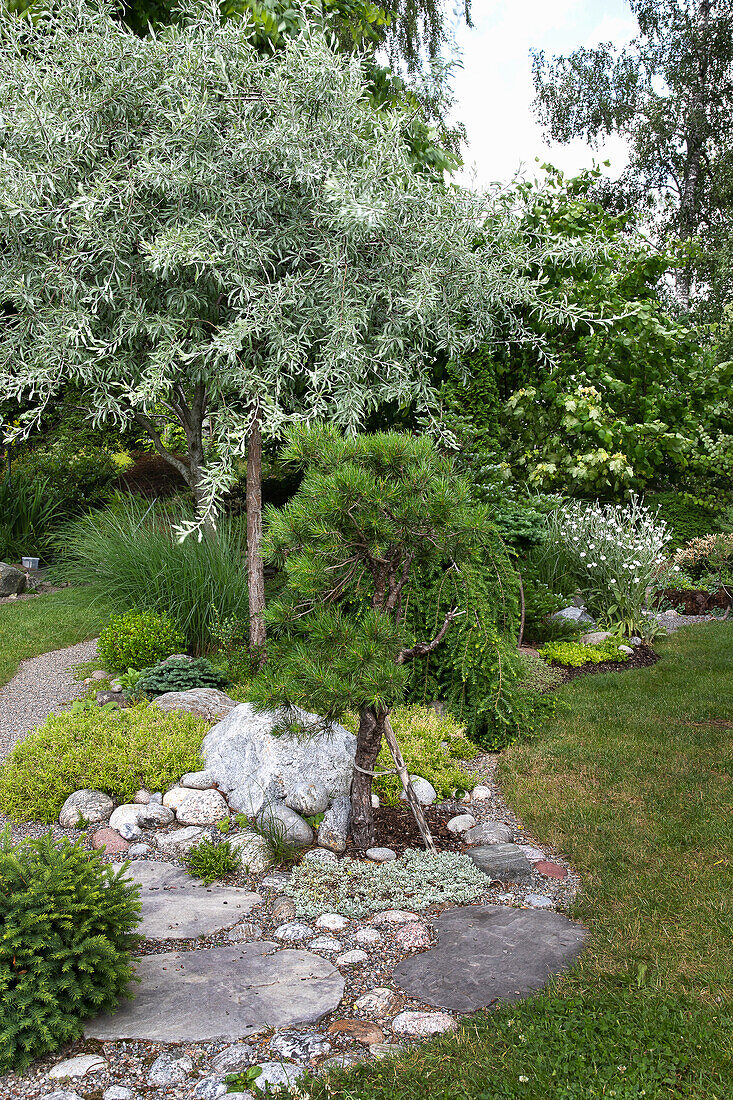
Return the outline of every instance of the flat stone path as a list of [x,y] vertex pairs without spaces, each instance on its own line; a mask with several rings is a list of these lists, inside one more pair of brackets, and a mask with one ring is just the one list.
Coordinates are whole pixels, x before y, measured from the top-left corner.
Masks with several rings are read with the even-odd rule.
[[171,939],[178,940],[202,937],[234,926],[263,900],[260,895],[240,888],[216,885],[207,887],[199,880],[190,876],[184,869],[166,862],[151,860],[138,860],[130,864],[126,874],[141,887],[142,919],[137,931],[147,939],[164,940]]
[[85,1037],[99,1039],[141,1039],[163,1042],[240,1039],[269,1027],[277,1028],[316,1022],[338,1007],[344,992],[344,979],[332,963],[306,950],[279,949],[279,945],[267,940],[237,946],[212,948],[144,956],[134,966],[141,983],[131,987],[134,999],[122,1004],[115,1013],[97,1018],[86,1025]]
[[559,914],[538,910],[520,910],[494,905],[461,907],[445,911],[434,923],[439,945],[423,953],[404,959],[394,969],[393,980],[410,995],[436,1007],[467,1013],[488,1007],[497,1001],[512,1002],[528,996],[543,987],[551,976],[572,964],[581,952],[588,934],[580,925]]
[[75,665],[94,659],[97,652],[97,640],[93,639],[71,647],[51,652],[23,661],[14,677],[0,689],[0,761],[6,756],[18,740],[44,723],[51,712],[60,709],[84,695],[87,689],[81,682],[75,679]]

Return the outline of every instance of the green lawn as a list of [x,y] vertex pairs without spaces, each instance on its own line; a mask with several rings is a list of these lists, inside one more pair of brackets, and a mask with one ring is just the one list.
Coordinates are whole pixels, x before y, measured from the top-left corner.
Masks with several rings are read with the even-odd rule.
[[[549,990],[531,1001],[478,1015],[465,1022],[458,1033],[413,1051],[399,1059],[367,1064],[331,1080],[331,1094],[346,1100],[411,1100],[422,1095],[443,1100],[660,1100],[665,1097],[722,1100],[733,1097],[733,624],[714,624],[682,631],[658,643],[662,659],[654,668],[580,678],[560,690],[566,707],[534,742],[507,751],[500,771],[505,792],[532,832],[567,855],[583,877],[584,891],[573,915],[586,923],[593,935],[581,962]],[[314,1100],[329,1095],[322,1083],[310,1087]]]
[[69,588],[35,598],[0,605],[0,686],[8,682],[15,673],[20,662],[29,657],[73,645],[96,635],[107,620],[109,610],[98,602],[92,605],[88,594],[82,589]]

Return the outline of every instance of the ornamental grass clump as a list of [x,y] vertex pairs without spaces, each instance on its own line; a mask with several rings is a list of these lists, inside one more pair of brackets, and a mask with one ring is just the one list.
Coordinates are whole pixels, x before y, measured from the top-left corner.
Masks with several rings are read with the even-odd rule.
[[81,1036],[85,1019],[113,1010],[124,997],[133,974],[129,955],[140,939],[134,931],[140,917],[139,888],[123,878],[126,868],[118,869],[102,863],[100,857],[65,839],[56,845],[50,832],[40,839],[27,839],[13,847],[7,828],[0,839],[0,1075],[11,1070],[22,1072],[31,1061]]
[[436,852],[408,849],[397,860],[380,865],[344,858],[335,863],[304,862],[295,867],[285,891],[293,899],[298,917],[310,919],[327,912],[337,912],[352,919],[387,909],[424,909],[430,906],[447,903],[462,904],[476,900],[486,892],[490,884],[488,877],[478,869],[468,856],[453,852]]
[[554,589],[566,591],[580,590],[588,608],[598,619],[619,625],[629,634],[647,632],[648,618],[645,612],[648,589],[667,568],[663,551],[670,537],[668,525],[654,511],[644,505],[638,496],[632,495],[627,505],[619,505],[568,501],[546,516],[545,550],[542,563]]

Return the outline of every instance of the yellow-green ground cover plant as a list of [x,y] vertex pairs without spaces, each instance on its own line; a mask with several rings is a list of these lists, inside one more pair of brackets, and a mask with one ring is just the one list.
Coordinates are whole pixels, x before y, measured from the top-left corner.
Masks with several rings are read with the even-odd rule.
[[67,711],[51,715],[43,726],[16,744],[0,768],[0,809],[15,821],[55,822],[66,798],[77,789],[98,789],[123,802],[129,801],[141,786],[155,791],[167,789],[185,773],[201,767],[200,749],[207,727],[203,720],[181,711],[168,712],[146,702],[127,709],[107,709],[88,702],[79,702]]

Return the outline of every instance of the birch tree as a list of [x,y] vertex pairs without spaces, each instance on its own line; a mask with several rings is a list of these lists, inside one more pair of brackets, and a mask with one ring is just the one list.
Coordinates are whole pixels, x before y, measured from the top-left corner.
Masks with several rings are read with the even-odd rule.
[[[359,57],[339,54],[319,29],[305,30],[271,58],[261,57],[246,21],[221,21],[218,5],[193,4],[180,23],[141,39],[116,21],[104,0],[61,0],[31,20],[0,11],[0,297],[5,305],[0,348],[0,400],[31,401],[18,431],[30,432],[68,382],[83,390],[92,425],[136,423],[147,432],[159,453],[185,477],[197,504],[196,533],[213,529],[219,500],[233,479],[235,462],[246,453],[251,643],[264,645],[260,470],[262,436],[278,436],[287,424],[324,420],[353,430],[383,401],[432,403],[426,364],[437,352],[456,357],[480,344],[524,336],[527,315],[573,319],[570,307],[543,299],[542,258],[519,232],[520,219],[504,196],[443,186],[413,168],[404,137],[410,118],[399,108],[374,110]],[[185,432],[186,455],[174,454],[164,444],[161,428],[172,420]],[[558,242],[562,254],[593,247],[587,240]]]

